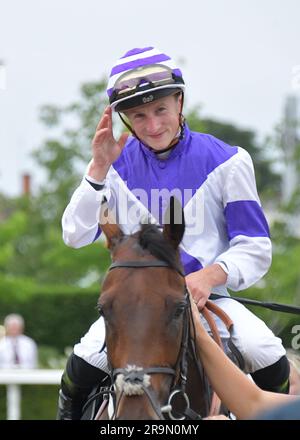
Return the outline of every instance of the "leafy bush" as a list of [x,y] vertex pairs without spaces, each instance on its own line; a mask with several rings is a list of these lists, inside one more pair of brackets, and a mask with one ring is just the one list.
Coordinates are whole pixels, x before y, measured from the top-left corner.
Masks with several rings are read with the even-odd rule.
[[[55,420],[57,411],[58,391],[58,385],[23,385],[21,388],[22,401],[21,402],[21,420]],[[1,385],[0,388],[0,420],[5,420],[7,411],[6,406],[6,387]]]
[[35,293],[29,294],[25,297],[18,295],[1,295],[0,300],[0,323],[8,313],[20,313],[24,318],[26,327],[25,333],[36,341],[38,345],[45,345],[55,348],[63,354],[66,347],[72,346],[85,334],[89,327],[98,318],[96,307],[99,293],[95,292],[90,292],[82,290],[78,292],[52,293],[47,292],[40,294]]

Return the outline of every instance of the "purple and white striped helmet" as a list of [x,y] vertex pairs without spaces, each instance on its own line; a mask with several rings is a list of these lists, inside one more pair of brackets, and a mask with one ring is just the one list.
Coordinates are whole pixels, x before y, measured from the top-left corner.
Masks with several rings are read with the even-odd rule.
[[116,62],[112,69],[108,83],[107,92],[111,107],[117,111],[122,111],[136,106],[145,104],[178,91],[184,91],[185,87],[181,71],[170,57],[154,47],[134,48],[128,52]]

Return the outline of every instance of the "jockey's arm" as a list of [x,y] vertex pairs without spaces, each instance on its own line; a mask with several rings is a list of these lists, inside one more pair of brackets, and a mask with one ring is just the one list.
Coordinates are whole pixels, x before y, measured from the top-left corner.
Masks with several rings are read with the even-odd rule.
[[211,293],[213,287],[226,284],[227,278],[227,274],[224,270],[220,264],[214,264],[195,272],[191,273],[186,276],[186,283],[188,288],[192,295],[195,302],[200,310],[204,307]]
[[218,255],[214,262],[225,265],[228,275],[225,286],[231,290],[238,291],[246,289],[262,278],[268,271],[271,263],[272,255],[272,247],[268,225],[261,204],[257,191],[253,163],[249,153],[245,150],[239,147],[239,152],[233,161],[231,169],[227,172],[222,194],[222,199],[224,210],[224,224],[228,241],[229,247]]
[[251,381],[247,377],[225,354],[205,330],[200,321],[198,308],[191,298],[191,305],[196,334],[195,339],[197,350],[205,371],[213,388],[227,408],[239,419],[248,419],[253,417],[258,413],[262,411],[267,410],[274,406],[290,402],[298,396],[294,396],[264,391],[258,387]]

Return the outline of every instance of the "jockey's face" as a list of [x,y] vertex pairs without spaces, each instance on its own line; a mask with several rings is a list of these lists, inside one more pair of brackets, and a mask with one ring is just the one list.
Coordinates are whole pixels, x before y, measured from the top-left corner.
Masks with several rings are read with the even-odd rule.
[[153,149],[158,151],[168,147],[177,134],[179,129],[179,114],[181,110],[181,105],[182,97],[177,95],[172,95],[156,100],[153,102],[127,110],[124,112],[138,138],[144,143]]

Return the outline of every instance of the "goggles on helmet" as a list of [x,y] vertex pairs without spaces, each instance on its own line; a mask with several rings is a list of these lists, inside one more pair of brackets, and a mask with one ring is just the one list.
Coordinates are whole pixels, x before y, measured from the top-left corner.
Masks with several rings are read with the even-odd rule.
[[175,75],[170,67],[160,64],[153,64],[151,65],[144,66],[128,71],[119,77],[114,86],[114,90],[110,98],[110,103],[112,104],[116,101],[118,101],[136,94],[141,94],[145,91],[158,89],[168,87],[175,87],[179,84],[184,84],[182,77]]

